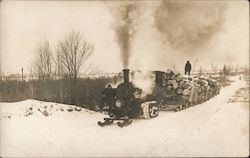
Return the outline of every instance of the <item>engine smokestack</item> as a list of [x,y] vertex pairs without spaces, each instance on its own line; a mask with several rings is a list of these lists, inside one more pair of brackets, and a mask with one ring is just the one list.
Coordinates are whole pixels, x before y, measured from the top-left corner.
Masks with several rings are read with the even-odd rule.
[[125,69],[123,70],[124,76],[124,83],[129,83],[129,69]]

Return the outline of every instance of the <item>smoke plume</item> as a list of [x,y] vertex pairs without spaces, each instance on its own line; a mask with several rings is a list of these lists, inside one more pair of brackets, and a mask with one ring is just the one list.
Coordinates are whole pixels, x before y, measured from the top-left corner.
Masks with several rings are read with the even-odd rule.
[[124,68],[128,68],[129,66],[129,61],[131,49],[131,42],[137,31],[138,21],[139,18],[141,13],[139,7],[139,5],[135,2],[123,2],[117,6],[113,7],[109,7],[114,19],[113,28],[115,32],[117,41],[119,45],[121,53],[121,56]]
[[211,41],[214,41],[218,33],[222,32],[224,25],[224,12],[227,6],[225,2],[218,2],[196,1],[192,2],[178,1],[166,1],[138,1],[137,2],[125,1],[114,4],[108,7],[113,18],[112,28],[115,32],[116,40],[119,46],[121,54],[121,58],[124,68],[128,68],[142,70],[165,70],[173,67],[180,70],[188,59],[192,63],[194,59],[203,60],[204,56],[208,55]]
[[211,37],[217,33],[221,27],[223,23],[223,13],[225,8],[225,4],[219,3],[214,3],[202,1],[203,2],[194,1],[196,2],[185,2],[181,1],[177,2],[169,1],[162,1],[160,5],[157,8],[154,14],[155,18],[155,26],[160,33],[163,43],[169,45],[175,49],[183,50],[187,53],[192,53],[196,49],[207,43]]

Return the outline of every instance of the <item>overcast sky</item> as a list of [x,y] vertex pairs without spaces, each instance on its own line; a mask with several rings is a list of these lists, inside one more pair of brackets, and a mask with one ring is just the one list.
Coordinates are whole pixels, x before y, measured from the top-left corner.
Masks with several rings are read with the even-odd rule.
[[[94,43],[95,48],[95,52],[91,57],[89,62],[92,66],[90,67],[92,72],[99,71],[117,72],[122,69],[121,53],[115,35],[112,25],[114,19],[110,10],[110,5],[114,7],[118,4],[114,0],[109,3],[81,1],[70,2],[64,1],[37,1],[1,1],[1,47],[0,51],[1,57],[1,70],[5,73],[20,73],[22,67],[25,73],[29,73],[29,69],[31,62],[34,57],[34,51],[37,43],[45,39],[49,40],[53,46],[69,32],[72,30],[80,30],[86,38]],[[153,21],[150,13],[151,5],[158,5],[156,4],[147,2],[147,7],[145,7],[143,12],[144,16],[142,23],[143,27],[139,27],[137,37],[134,41],[130,64],[130,68],[135,69],[149,68],[158,69],[170,69],[175,65],[180,70],[188,59],[192,63],[196,62],[197,67],[201,66],[210,70],[212,63],[221,67],[224,63],[228,63],[242,65],[248,65],[249,61],[249,5],[247,1],[232,1],[225,3],[226,8],[223,14],[223,21],[222,25],[216,33],[203,46],[196,50],[197,52],[193,55],[182,54],[173,48],[167,49],[164,57],[161,53],[162,48],[153,28],[146,28],[154,26],[147,21]],[[214,5],[219,5],[215,2],[210,2]],[[192,23],[192,20],[185,22]],[[197,1],[192,2],[197,4]]]

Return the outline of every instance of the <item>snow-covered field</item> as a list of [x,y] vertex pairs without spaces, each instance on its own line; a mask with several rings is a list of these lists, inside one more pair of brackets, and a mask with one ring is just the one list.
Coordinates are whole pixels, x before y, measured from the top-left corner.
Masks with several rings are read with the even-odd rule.
[[135,120],[130,126],[123,128],[113,125],[105,127],[99,127],[96,122],[100,120],[106,115],[95,112],[67,105],[31,100],[13,103],[1,103],[0,107],[1,113],[1,152],[1,157],[86,157],[116,157],[120,156],[133,157],[162,157],[173,156],[177,157],[184,156],[215,156],[219,157],[226,156],[249,156],[249,102],[230,102],[230,98],[234,95],[236,91],[247,86],[246,81],[236,78],[233,84],[222,89],[220,95],[204,103],[176,113],[170,112],[162,111],[158,117],[150,120]]

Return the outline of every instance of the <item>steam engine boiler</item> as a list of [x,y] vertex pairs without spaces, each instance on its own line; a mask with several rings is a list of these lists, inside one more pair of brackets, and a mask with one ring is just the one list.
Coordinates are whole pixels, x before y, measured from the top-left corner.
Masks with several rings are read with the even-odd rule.
[[[131,82],[130,81],[130,74],[129,69],[124,69],[123,72],[123,83],[119,84],[116,89],[112,89],[115,91],[115,95],[111,98],[109,98],[113,101],[108,101],[109,105],[108,106],[107,111],[110,117],[111,118],[104,118],[105,122],[99,122],[97,123],[101,126],[112,124],[114,120],[120,120],[124,121],[122,123],[118,122],[118,126],[122,126],[132,123],[131,119],[136,119],[140,118],[149,119],[158,116],[159,112],[159,106],[156,100],[152,97],[141,97],[142,91],[143,90],[137,87]],[[106,105],[108,104],[106,103],[102,103]],[[108,100],[103,100],[106,101]]]
[[158,116],[159,111],[159,107],[157,103],[153,98],[151,99],[147,98],[147,97],[143,98],[141,97],[142,91],[143,90],[137,87],[131,82],[130,81],[130,77],[129,69],[124,69],[123,72],[124,83],[119,84],[115,90],[116,91],[114,99],[114,105],[109,112],[111,115],[119,118],[127,116],[130,118],[142,118],[149,119]]

